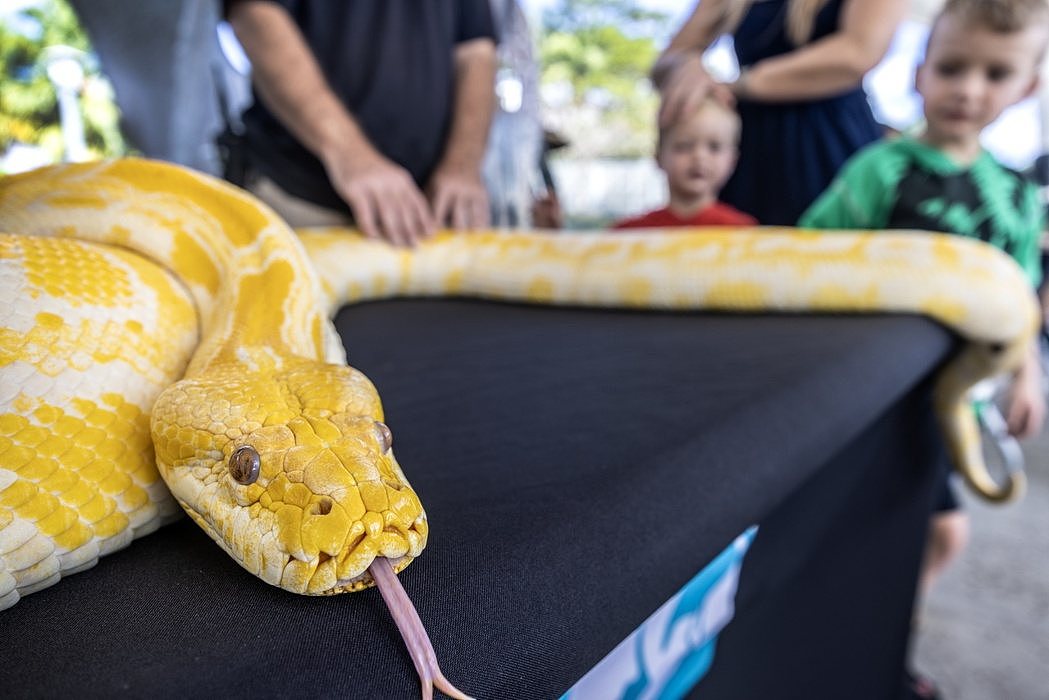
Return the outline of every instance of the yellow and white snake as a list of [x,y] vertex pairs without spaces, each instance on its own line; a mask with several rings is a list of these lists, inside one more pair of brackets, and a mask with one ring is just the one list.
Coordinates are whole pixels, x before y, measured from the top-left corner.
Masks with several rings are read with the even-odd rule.
[[341,304],[374,297],[456,295],[581,305],[767,312],[920,313],[939,321],[961,336],[965,346],[939,374],[935,404],[956,465],[975,491],[998,501],[1019,495],[1021,474],[999,485],[987,473],[966,391],[978,380],[1016,367],[1037,327],[1038,310],[1027,281],[1011,259],[987,245],[953,236],[897,232],[819,234],[789,229],[540,234],[483,232],[439,235],[414,249],[399,249],[343,231],[292,232],[275,214],[240,189],[171,164],[129,159],[47,168],[0,180],[0,309],[0,609],[79,570],[177,516],[181,507],[245,568],[272,584],[303,595],[333,594],[378,584],[404,633],[427,695],[433,684],[453,694],[394,575],[420,554],[428,538],[425,512],[394,457],[379,397],[369,380],[348,365],[329,319]]

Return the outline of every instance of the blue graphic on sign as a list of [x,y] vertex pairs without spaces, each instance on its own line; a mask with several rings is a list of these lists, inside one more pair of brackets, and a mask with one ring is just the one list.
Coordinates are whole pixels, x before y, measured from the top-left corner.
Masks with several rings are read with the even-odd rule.
[[730,621],[734,613],[734,601],[742,561],[756,534],[757,526],[751,526],[575,684],[560,700],[670,700],[685,696],[708,670],[713,660],[717,635]]

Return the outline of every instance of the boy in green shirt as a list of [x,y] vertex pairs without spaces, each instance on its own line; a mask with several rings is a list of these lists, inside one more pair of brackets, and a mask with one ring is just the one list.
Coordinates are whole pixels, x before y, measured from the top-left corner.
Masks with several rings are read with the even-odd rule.
[[[980,145],[979,135],[1004,109],[1033,94],[1039,83],[1039,68],[1049,42],[1049,6],[1045,0],[948,0],[931,27],[925,60],[916,71],[916,87],[924,102],[925,128],[921,135],[877,142],[856,154],[826,191],[803,215],[798,226],[831,229],[925,229],[979,238],[1009,253],[1026,271],[1034,287],[1041,276],[1039,243],[1043,227],[1043,208],[1034,185],[1000,164]],[[1040,430],[1046,409],[1037,345],[1033,346],[1012,384],[1006,418],[1012,435],[1029,438]],[[922,592],[966,545],[968,522],[949,493],[933,522],[921,585]]]

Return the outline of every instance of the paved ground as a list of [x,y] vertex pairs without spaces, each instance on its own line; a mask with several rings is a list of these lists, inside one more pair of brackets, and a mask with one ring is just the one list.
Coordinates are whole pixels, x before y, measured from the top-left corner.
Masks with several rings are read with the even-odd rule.
[[915,651],[915,665],[939,685],[945,700],[1049,700],[1049,436],[1045,435],[1025,445],[1030,490],[1021,503],[1005,506],[992,506],[966,498],[966,510],[971,514],[972,542],[956,565],[947,572],[930,595],[919,618],[919,629]]

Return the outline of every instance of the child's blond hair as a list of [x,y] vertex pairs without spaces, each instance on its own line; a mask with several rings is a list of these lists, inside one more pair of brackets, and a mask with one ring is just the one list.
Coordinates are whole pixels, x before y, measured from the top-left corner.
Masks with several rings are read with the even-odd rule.
[[[707,95],[700,103],[691,115],[692,116],[707,108],[713,107],[724,114],[730,117],[733,123],[735,135],[735,141],[734,145],[738,145],[741,129],[741,120],[737,111],[733,108],[721,102],[711,95]],[[658,155],[661,152],[668,134],[670,130],[677,126],[681,122],[677,122],[661,127],[658,130],[655,153]]]
[[937,23],[945,16],[954,17],[966,26],[980,27],[995,33],[1010,34],[1034,27],[1042,29],[1046,35],[1038,56],[1038,64],[1043,59],[1049,40],[1049,0],[947,0],[934,21],[929,36],[931,41]]
[[954,16],[964,23],[983,27],[997,33],[1012,33],[1031,26],[1040,25],[1049,27],[1049,2],[1045,0],[947,0],[937,17]]

